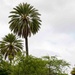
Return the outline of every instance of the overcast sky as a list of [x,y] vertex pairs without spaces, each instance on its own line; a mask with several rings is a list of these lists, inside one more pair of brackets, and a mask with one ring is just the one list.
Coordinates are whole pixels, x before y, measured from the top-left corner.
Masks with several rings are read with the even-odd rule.
[[42,24],[41,27],[40,31],[35,35],[30,38],[29,39],[29,50],[30,54],[34,55],[35,56],[51,55],[55,55],[62,58],[63,59],[67,61],[73,65],[75,64],[75,0],[1,0],[0,3],[0,39],[10,32],[9,27],[9,23],[8,25],[9,20],[8,16],[10,15],[9,12],[14,9],[12,8],[14,7],[20,3],[25,2],[29,3],[30,4],[36,8],[41,15]]

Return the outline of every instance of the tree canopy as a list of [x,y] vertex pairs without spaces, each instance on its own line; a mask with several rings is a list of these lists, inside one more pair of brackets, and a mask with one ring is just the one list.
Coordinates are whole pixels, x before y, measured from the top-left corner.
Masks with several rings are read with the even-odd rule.
[[28,36],[31,36],[31,34],[35,34],[39,31],[41,23],[40,16],[39,18],[40,14],[38,12],[38,10],[37,10],[32,6],[30,4],[24,3],[20,3],[19,5],[14,8],[13,9],[10,13],[12,14],[8,17],[11,19],[9,23],[11,25],[9,27],[11,30],[12,31],[19,36],[25,38],[25,43],[26,45],[25,44],[26,48],[26,54],[28,57]]
[[17,52],[21,52],[22,48],[23,50],[22,40],[19,40],[14,34],[10,33],[1,39],[3,40],[1,41],[0,42],[0,51],[4,56],[5,60],[7,58],[11,61],[13,60],[11,59],[15,59],[14,58],[17,53]]

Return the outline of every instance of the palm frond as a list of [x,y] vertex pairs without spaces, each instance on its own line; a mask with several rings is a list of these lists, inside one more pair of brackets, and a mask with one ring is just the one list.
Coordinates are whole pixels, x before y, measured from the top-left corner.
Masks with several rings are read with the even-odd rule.
[[20,51],[21,52],[23,48],[22,41],[23,40],[18,39],[15,35],[11,33],[12,34],[5,35],[5,36],[2,40],[1,42],[0,40],[0,49],[2,54],[4,55],[5,59],[8,57],[10,61],[10,58],[9,58],[11,54],[11,57],[14,58],[14,57],[17,53],[18,52]]
[[40,28],[41,23],[40,16],[42,14],[39,14],[37,9],[36,9],[32,6],[31,5],[26,3],[21,3],[23,4],[20,3],[19,5],[12,9],[14,10],[10,12],[12,14],[8,17],[12,19],[9,21],[10,27],[9,27],[11,30],[12,31],[16,34],[21,37],[25,37],[23,38],[30,36],[32,34],[36,34],[36,32],[38,32]]

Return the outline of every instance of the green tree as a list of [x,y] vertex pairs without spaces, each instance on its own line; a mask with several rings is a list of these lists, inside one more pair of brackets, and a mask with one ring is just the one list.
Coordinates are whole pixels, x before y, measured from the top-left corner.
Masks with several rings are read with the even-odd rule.
[[68,63],[63,60],[58,59],[54,56],[48,57],[50,56],[46,56],[46,60],[45,58],[39,58],[32,56],[30,56],[26,57],[25,55],[21,55],[19,54],[14,61],[16,61],[14,66],[12,70],[12,72],[13,74],[11,75],[68,75],[66,72],[69,65]]
[[0,75],[10,75],[11,73],[11,65],[6,61],[2,60],[2,62],[0,62]]
[[1,54],[3,54],[6,60],[7,56],[10,61],[11,64],[12,60],[13,58],[14,60],[14,58],[17,53],[17,52],[21,52],[22,48],[23,48],[22,41],[23,40],[19,40],[15,35],[11,33],[11,34],[6,35],[2,40],[1,42],[0,40],[0,48]]
[[1,50],[0,53],[0,75],[9,75],[11,73],[10,68],[9,66],[11,65],[7,62],[3,60],[3,55],[1,54]]
[[44,56],[43,59],[47,61],[46,66],[48,70],[47,69],[47,74],[50,75],[68,75],[66,72],[66,71],[70,64],[65,61],[61,59],[59,59],[55,56],[50,56],[52,57],[48,56]]
[[16,59],[15,58],[16,62],[16,66],[15,64],[14,66],[12,74],[13,73],[12,75],[48,75],[46,74],[46,70],[45,66],[46,62],[40,58],[37,58],[33,56],[29,56],[27,57],[23,55],[18,55]]
[[12,31],[19,36],[25,38],[25,42],[26,52],[26,56],[30,55],[28,53],[28,36],[31,36],[31,34],[35,34],[39,31],[41,23],[40,16],[39,18],[40,14],[38,12],[38,10],[37,10],[32,6],[29,4],[25,3],[21,4],[21,2],[19,5],[12,9],[14,10],[10,12],[12,14],[8,17],[11,18],[10,23],[9,21],[10,27],[9,27],[11,30]]
[[9,72],[8,74],[7,70],[0,68],[0,75],[9,75]]

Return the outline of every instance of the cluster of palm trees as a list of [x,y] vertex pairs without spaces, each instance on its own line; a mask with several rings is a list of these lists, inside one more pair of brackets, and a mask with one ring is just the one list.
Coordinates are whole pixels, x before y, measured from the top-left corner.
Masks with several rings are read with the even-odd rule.
[[10,61],[10,63],[13,58],[14,60],[14,56],[15,56],[17,52],[21,52],[22,49],[23,51],[23,48],[22,41],[17,38],[16,35],[20,36],[18,37],[23,37],[25,40],[26,54],[27,57],[29,55],[28,50],[28,36],[31,36],[31,34],[36,34],[40,28],[41,23],[40,16],[39,18],[40,14],[38,12],[38,10],[37,10],[32,6],[30,4],[24,3],[20,3],[19,5],[12,9],[14,10],[9,13],[12,15],[9,16],[10,20],[9,22],[10,26],[9,25],[10,30],[14,33],[11,33],[5,36],[2,40],[1,42],[0,40],[0,50],[3,55],[4,55],[5,59],[8,58]]

